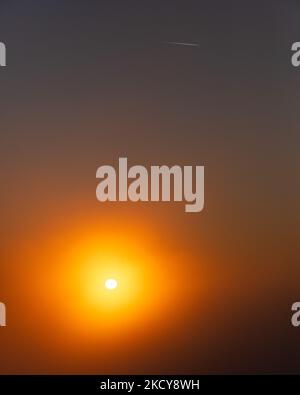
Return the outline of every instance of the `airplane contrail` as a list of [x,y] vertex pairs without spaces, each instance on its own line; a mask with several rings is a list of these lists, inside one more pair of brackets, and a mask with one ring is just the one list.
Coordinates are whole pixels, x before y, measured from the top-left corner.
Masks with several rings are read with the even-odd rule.
[[188,46],[195,47],[199,47],[199,44],[195,43],[181,42],[166,42],[166,44],[173,45]]

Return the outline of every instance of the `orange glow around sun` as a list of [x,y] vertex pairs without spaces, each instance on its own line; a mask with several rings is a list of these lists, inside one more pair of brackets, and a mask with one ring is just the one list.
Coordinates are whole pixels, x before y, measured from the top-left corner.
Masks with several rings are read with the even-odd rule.
[[170,222],[146,214],[137,217],[124,215],[105,216],[87,221],[81,217],[74,219],[63,218],[59,227],[56,219],[28,236],[18,252],[18,258],[22,265],[16,266],[14,281],[19,292],[17,298],[19,309],[17,330],[22,332],[21,342],[26,352],[27,343],[30,350],[39,350],[32,358],[36,358],[36,365],[27,365],[26,372],[58,372],[58,365],[64,373],[77,372],[129,372],[134,363],[137,372],[143,372],[139,362],[143,355],[157,354],[160,359],[160,348],[165,346],[170,353],[175,352],[178,339],[193,336],[195,313],[200,323],[203,318],[197,312],[209,309],[211,296],[210,271],[201,264],[207,262],[203,256],[200,264],[191,251],[186,248],[175,227],[171,227]]
[[69,336],[76,338],[77,343],[85,339],[92,341],[97,339],[117,341],[134,337],[133,333],[140,333],[142,337],[145,331],[162,328],[163,324],[169,325],[171,316],[175,323],[180,305],[188,302],[192,287],[193,279],[185,286],[181,279],[185,277],[184,265],[178,265],[178,253],[173,255],[162,243],[157,243],[152,235],[139,229],[138,233],[133,229],[120,229],[115,225],[102,231],[81,230],[61,239],[56,245],[45,248],[44,266],[35,278],[41,303],[47,311],[48,319],[53,322]]

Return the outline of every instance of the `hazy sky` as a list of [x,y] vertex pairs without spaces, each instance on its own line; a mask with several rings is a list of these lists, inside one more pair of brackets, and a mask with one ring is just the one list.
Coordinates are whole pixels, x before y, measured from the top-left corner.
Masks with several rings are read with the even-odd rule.
[[[299,371],[299,335],[290,326],[290,305],[299,298],[300,281],[298,236],[299,210],[299,134],[296,116],[298,112],[300,71],[290,65],[290,49],[293,41],[300,41],[299,4],[295,1],[76,1],[0,1],[0,40],[7,45],[7,67],[0,70],[1,240],[0,283],[0,301],[7,302],[11,322],[4,335],[0,332],[0,372],[187,373],[249,371]],[[80,339],[74,335],[69,342],[77,356],[60,355],[60,341],[65,335],[59,324],[48,330],[48,338],[35,337],[41,328],[48,327],[50,318],[39,313],[52,308],[51,302],[41,305],[32,281],[51,266],[55,272],[57,255],[90,234],[114,223],[119,236],[132,222],[135,226],[132,239],[139,228],[152,232],[160,246],[156,251],[160,258],[167,256],[166,266],[171,270],[176,261],[175,277],[185,279],[196,271],[193,297],[177,308],[181,321],[170,307],[171,327],[161,328],[158,322],[152,323],[154,335],[141,336],[134,353],[127,359],[128,338],[120,339],[119,354],[112,349],[113,358],[108,362],[95,345],[82,352]],[[103,164],[116,165],[119,156],[126,156],[131,164],[204,165],[206,170],[205,211],[199,214],[187,215],[180,204],[99,204],[95,197],[97,167]],[[198,43],[198,47],[169,45],[168,42]],[[26,307],[31,311],[32,326],[24,323]],[[59,246],[53,235],[65,240],[65,247]],[[202,300],[203,282],[208,289],[206,299]]]

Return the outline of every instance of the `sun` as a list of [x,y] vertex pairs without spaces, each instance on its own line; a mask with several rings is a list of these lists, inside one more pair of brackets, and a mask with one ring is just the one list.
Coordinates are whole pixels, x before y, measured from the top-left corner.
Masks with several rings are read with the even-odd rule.
[[109,290],[113,290],[117,288],[118,287],[118,283],[116,279],[110,278],[105,281],[105,288]]

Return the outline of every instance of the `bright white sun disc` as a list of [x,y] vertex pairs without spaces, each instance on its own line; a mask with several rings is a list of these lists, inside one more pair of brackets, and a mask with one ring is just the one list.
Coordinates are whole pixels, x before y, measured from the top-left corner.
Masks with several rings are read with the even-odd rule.
[[118,283],[115,279],[108,279],[105,281],[105,285],[106,289],[110,290],[114,290],[116,287],[117,289]]

